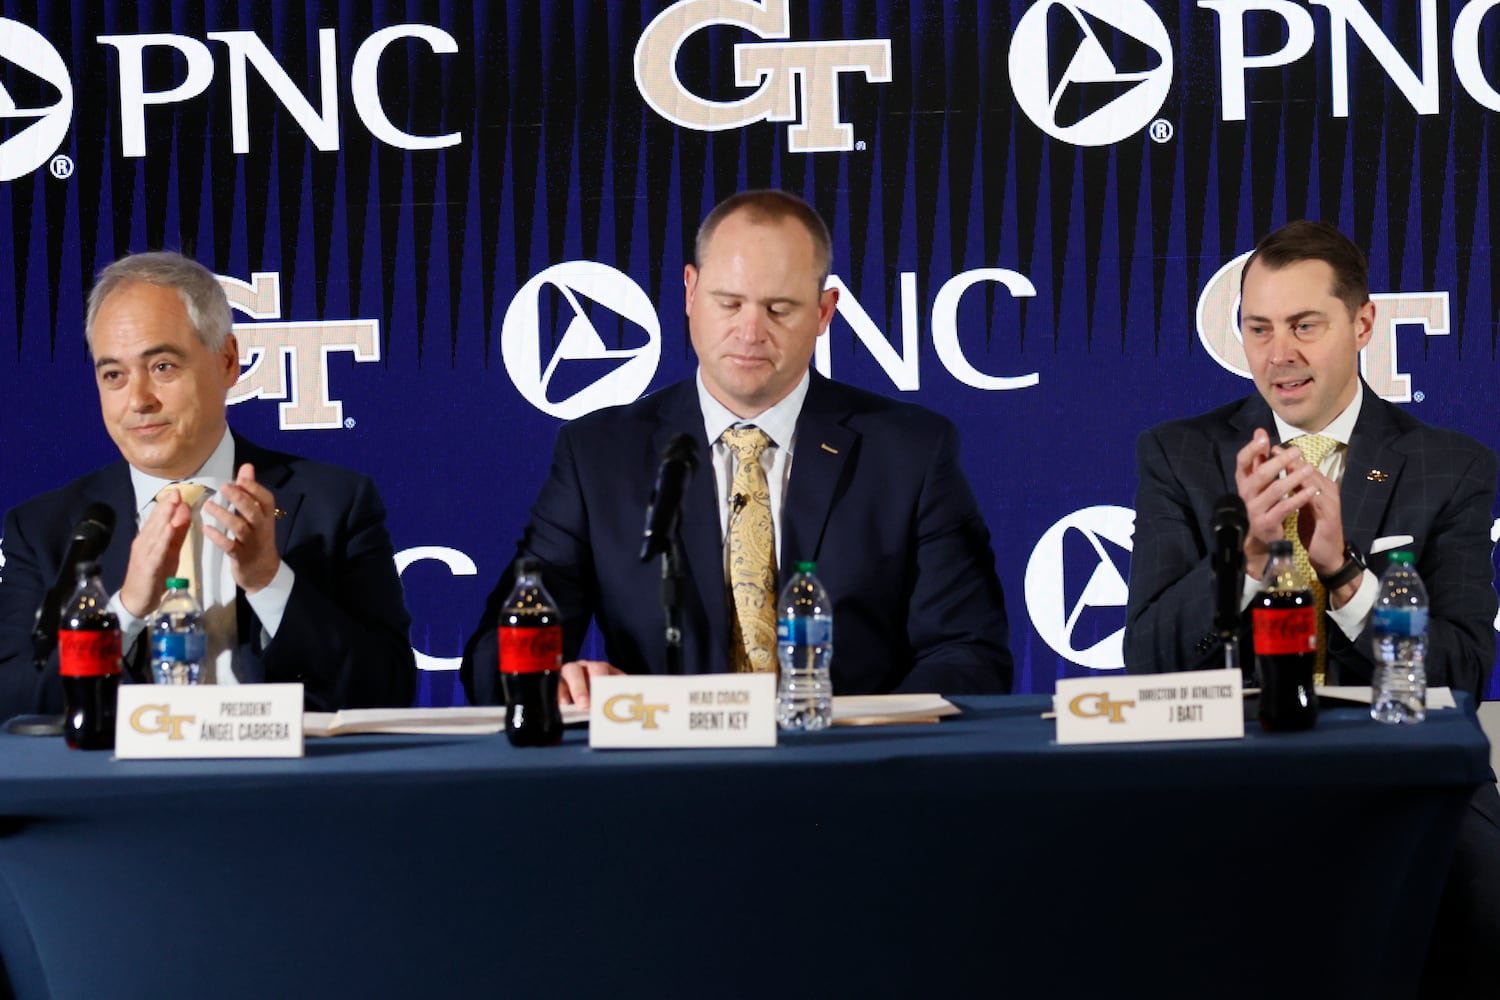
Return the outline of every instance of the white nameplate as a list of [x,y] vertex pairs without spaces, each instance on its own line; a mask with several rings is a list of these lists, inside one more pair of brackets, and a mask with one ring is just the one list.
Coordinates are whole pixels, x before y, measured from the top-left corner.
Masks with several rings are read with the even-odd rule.
[[191,758],[258,758],[303,756],[303,685],[290,683],[242,685],[121,685],[118,692],[115,755],[123,759]]
[[714,674],[683,676],[608,676],[593,679],[590,692],[589,744],[594,748],[763,747],[776,746],[776,674]]
[[1150,675],[1059,679],[1055,688],[1056,737],[1059,744],[1235,739],[1244,737],[1242,686],[1240,671],[1230,669]]

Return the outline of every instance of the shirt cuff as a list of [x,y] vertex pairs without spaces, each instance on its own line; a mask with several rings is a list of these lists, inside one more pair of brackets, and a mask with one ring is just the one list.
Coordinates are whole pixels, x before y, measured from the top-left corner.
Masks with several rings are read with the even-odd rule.
[[280,625],[295,582],[295,573],[286,562],[282,561],[271,582],[255,594],[244,594],[261,625],[266,643],[274,637]]
[[1355,640],[1365,629],[1379,594],[1379,580],[1368,567],[1361,576],[1359,587],[1354,596],[1344,605],[1337,609],[1329,608],[1327,613],[1349,640]]
[[119,591],[111,596],[107,609],[116,615],[120,625],[122,644],[122,650],[129,651],[146,628],[147,620],[137,617],[126,610],[121,601]]
[[1240,603],[1240,609],[1242,613],[1247,609],[1261,588],[1261,580],[1249,577],[1247,573],[1244,578]]

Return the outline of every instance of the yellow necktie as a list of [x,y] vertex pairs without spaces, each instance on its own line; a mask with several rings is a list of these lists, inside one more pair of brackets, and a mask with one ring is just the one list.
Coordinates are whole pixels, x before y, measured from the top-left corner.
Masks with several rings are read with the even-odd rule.
[[[1314,679],[1315,686],[1326,685],[1327,631],[1326,609],[1327,599],[1325,589],[1312,567],[1298,530],[1298,512],[1294,512],[1286,517],[1283,523],[1284,536],[1292,542],[1294,563],[1312,591],[1317,609],[1317,655]],[[1338,442],[1329,437],[1318,435],[1304,435],[1288,440],[1287,445],[1299,447],[1304,459],[1315,466],[1320,466],[1326,457],[1338,447]]]
[[198,568],[202,545],[202,523],[197,507],[199,502],[208,490],[206,486],[191,482],[176,482],[165,487],[155,496],[159,503],[168,492],[177,492],[184,504],[188,506],[192,514],[188,533],[179,552],[178,564],[175,576],[187,580],[194,599],[202,606],[202,596],[198,578]]
[[775,579],[776,570],[774,536],[767,477],[760,458],[771,442],[765,433],[754,426],[728,429],[721,438],[737,458],[731,488],[732,502],[727,535],[729,558],[729,582],[734,611],[732,618],[730,660],[735,672],[774,672],[777,668],[776,642]]

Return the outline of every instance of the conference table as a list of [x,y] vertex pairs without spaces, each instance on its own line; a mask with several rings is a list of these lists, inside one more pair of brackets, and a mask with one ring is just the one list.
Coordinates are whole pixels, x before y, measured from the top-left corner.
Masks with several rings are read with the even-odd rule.
[[1058,746],[1046,696],[954,698],[964,713],[937,724],[852,728],[788,737],[769,749],[593,751],[577,729],[557,748],[514,750],[502,736],[357,736],[309,741],[302,760],[138,762],[66,749],[60,739],[0,735],[0,957],[16,997],[1057,996],[1126,997],[1413,996],[1456,830],[1472,789],[1489,778],[1487,745],[1469,699],[1415,727],[1379,727],[1362,708],[1326,710],[1313,731],[1212,742]]

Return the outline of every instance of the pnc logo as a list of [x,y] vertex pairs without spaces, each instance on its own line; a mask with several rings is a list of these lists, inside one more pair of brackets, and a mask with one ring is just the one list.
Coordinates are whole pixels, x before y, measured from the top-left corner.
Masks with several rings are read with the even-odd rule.
[[170,715],[170,707],[166,705],[145,704],[139,707],[130,716],[129,723],[133,730],[144,735],[168,734],[168,739],[172,741],[181,741],[184,737],[182,731],[183,726],[194,723],[197,717],[191,715]]
[[1044,533],[1029,559],[1024,579],[1025,598],[1032,623],[1039,636],[1057,653],[1080,666],[1096,670],[1123,669],[1124,610],[1128,596],[1127,577],[1135,517],[1134,510],[1116,506],[1096,506],[1079,510],[1063,518]]
[[1112,144],[1136,133],[1153,120],[1166,98],[1172,82],[1173,56],[1166,29],[1146,0],[1044,0],[1032,6],[1016,25],[1009,54],[1009,75],[1016,102],[1035,125],[1051,136],[1079,147]]
[[[643,393],[656,371],[660,356],[660,326],[653,302],[628,275],[606,265],[585,260],[557,264],[532,277],[515,295],[503,319],[501,334],[502,359],[513,383],[525,400],[548,415],[569,420],[606,406],[632,402]],[[549,357],[543,358],[542,331],[548,328],[562,331]],[[608,347],[599,327],[611,318],[619,330],[612,339],[623,346]]]
[[[359,319],[353,320],[234,323],[233,331],[239,344],[240,364],[247,367],[227,396],[229,405],[256,398],[281,400],[279,418],[282,430],[335,429],[345,426],[341,401],[331,398],[327,361],[331,352],[352,351],[356,362],[380,361],[379,321]],[[254,272],[250,282],[219,276],[232,307],[256,320],[275,320],[281,313],[280,281],[277,273]]]
[[1082,718],[1106,717],[1111,725],[1125,722],[1123,709],[1135,707],[1136,702],[1132,700],[1113,701],[1106,693],[1083,693],[1070,700],[1068,711],[1075,716]]
[[[790,0],[682,0],[661,12],[643,31],[634,54],[635,83],[647,104],[658,114],[679,126],[701,131],[718,131],[746,126],[758,121],[796,122],[788,128],[788,145],[791,152],[847,151],[855,148],[852,127],[841,119],[839,108],[839,77],[845,73],[860,73],[871,83],[891,82],[891,44],[889,39],[785,42],[790,36]],[[735,86],[755,89],[753,93],[738,100],[720,102],[702,98],[685,87],[677,73],[677,57],[688,36],[715,25],[740,28],[766,41],[734,44]]]
[[0,143],[0,182],[13,180],[37,169],[57,151],[71,125],[73,90],[67,68],[57,50],[39,33],[29,26],[7,18],[0,18],[0,58],[12,65],[6,77],[14,86],[20,83],[33,97],[41,99],[55,91],[58,97],[48,106],[21,107],[4,82],[0,80],[0,120],[33,120]]
[[645,704],[643,696],[639,694],[621,694],[613,697],[606,701],[602,710],[606,718],[615,723],[627,723],[642,722],[642,729],[658,729],[656,714],[669,712],[669,706],[663,703]]

